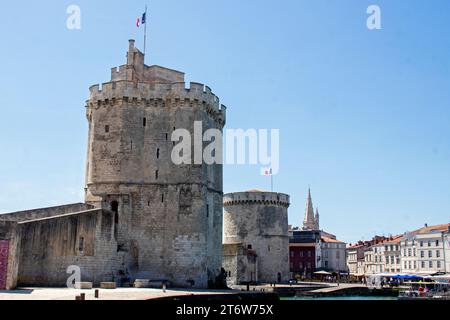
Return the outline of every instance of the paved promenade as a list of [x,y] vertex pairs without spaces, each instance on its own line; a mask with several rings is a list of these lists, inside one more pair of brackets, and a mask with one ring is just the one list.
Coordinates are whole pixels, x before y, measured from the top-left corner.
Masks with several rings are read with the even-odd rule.
[[[166,298],[182,296],[197,296],[208,295],[241,294],[246,292],[246,286],[236,286],[231,290],[208,290],[186,289],[169,289],[164,292],[160,289],[131,288],[103,289],[99,289],[99,298],[95,299],[95,290],[81,290],[62,288],[24,288],[20,290],[8,291],[0,291],[0,300],[75,300],[75,297],[81,293],[85,293],[86,300],[145,300],[161,298]],[[338,287],[336,283],[325,283],[315,282],[309,283],[305,282],[293,285],[277,285],[274,287],[267,285],[250,286],[250,293],[261,292],[279,292],[285,290],[292,290],[301,291],[310,294],[326,294],[348,289],[367,288],[362,284],[353,284],[341,283]]]
[[309,291],[309,293],[315,294],[326,293],[330,293],[342,290],[353,289],[362,288],[366,288],[366,285],[362,284],[351,284],[343,283],[338,286],[337,284],[330,284],[330,286],[326,288],[322,288],[314,290]]
[[[361,288],[365,288],[366,285],[358,283],[340,283],[339,286],[335,283],[317,282],[300,282],[297,284],[288,285],[286,284],[276,284],[274,287],[269,284],[263,284],[254,286],[250,285],[250,290],[263,291],[273,291],[277,289],[305,289],[302,291],[317,292],[331,292],[346,289]],[[241,285],[237,286],[233,286],[233,289],[241,290],[245,290],[247,286]]]
[[182,289],[178,290],[174,289],[168,290],[164,293],[162,289],[125,288],[111,289],[99,289],[99,299],[95,299],[95,290],[81,290],[62,288],[25,288],[21,290],[7,291],[0,291],[0,300],[75,300],[75,297],[81,293],[85,293],[86,297],[86,300],[143,300],[181,296],[204,295],[219,295],[236,293],[236,291],[204,290],[192,290]]

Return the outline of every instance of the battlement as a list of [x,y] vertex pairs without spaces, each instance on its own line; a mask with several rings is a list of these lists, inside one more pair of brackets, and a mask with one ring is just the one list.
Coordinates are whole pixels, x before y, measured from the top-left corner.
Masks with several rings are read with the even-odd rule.
[[225,194],[223,200],[224,206],[226,207],[240,205],[252,205],[256,204],[273,205],[281,206],[287,208],[290,206],[290,199],[289,195],[281,193],[270,192],[260,191],[249,191],[245,192],[241,192]]
[[209,112],[220,113],[224,114],[226,110],[225,106],[220,104],[219,98],[212,92],[211,88],[200,83],[191,82],[187,88],[185,82],[165,83],[156,83],[136,82],[124,80],[108,82],[101,85],[97,84],[90,87],[90,95],[89,102],[95,105],[101,102],[124,99],[130,101],[136,101],[140,104],[143,100],[148,101],[161,99],[165,101],[174,101],[172,102],[183,101],[196,102],[205,106]]
[[188,87],[184,80],[185,74],[179,71],[155,65],[151,66],[144,65],[144,54],[136,48],[134,40],[129,40],[129,46],[127,54],[127,64],[117,67],[111,69],[111,81],[106,83],[94,85],[90,87],[90,95],[88,103],[89,107],[111,104],[113,104],[119,101],[124,101],[141,104],[148,106],[157,104],[152,104],[152,101],[164,101],[163,105],[176,106],[187,106],[198,107],[199,105],[214,118],[224,125],[226,114],[226,107],[220,104],[219,98],[212,92],[211,88],[200,83],[191,82]]

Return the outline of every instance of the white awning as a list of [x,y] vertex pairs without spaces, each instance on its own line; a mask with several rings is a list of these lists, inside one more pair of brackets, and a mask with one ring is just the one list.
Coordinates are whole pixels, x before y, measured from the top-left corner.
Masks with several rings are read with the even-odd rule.
[[433,276],[430,278],[434,279],[441,280],[450,280],[450,274],[446,274],[444,275]]
[[319,272],[314,272],[314,274],[321,275],[333,275],[331,273],[324,271],[317,271]]

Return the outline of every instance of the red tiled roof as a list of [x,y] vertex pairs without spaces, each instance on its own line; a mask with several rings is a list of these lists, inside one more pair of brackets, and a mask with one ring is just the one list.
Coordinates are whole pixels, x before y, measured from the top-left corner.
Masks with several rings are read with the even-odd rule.
[[355,249],[365,246],[362,244],[355,244],[357,245],[352,245],[346,248],[349,249]]
[[391,240],[386,240],[380,243],[381,244],[397,244],[401,242],[401,237],[402,239],[403,235],[398,235],[394,236]]
[[443,224],[431,226],[423,227],[412,232],[415,234],[421,234],[428,233],[434,231],[447,231],[450,226],[450,223],[445,223],[447,224]]
[[330,243],[340,243],[342,244],[345,243],[336,239],[333,239],[328,237],[322,236],[321,239],[323,242]]

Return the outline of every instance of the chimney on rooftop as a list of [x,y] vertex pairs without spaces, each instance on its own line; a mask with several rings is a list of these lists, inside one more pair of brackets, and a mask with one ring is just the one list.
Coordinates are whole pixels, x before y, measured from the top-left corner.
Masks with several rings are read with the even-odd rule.
[[428,226],[427,222],[426,224],[425,222],[425,228],[429,227]]

